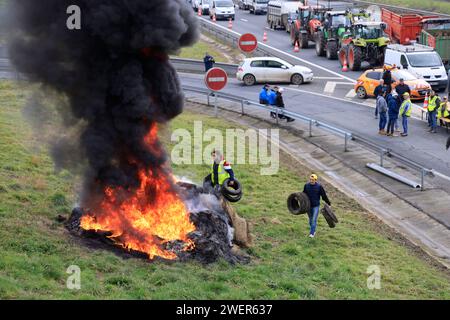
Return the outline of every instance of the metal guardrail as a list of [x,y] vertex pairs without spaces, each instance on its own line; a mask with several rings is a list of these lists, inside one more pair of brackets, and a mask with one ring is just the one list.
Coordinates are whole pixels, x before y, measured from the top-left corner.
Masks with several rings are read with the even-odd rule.
[[[187,59],[183,58],[171,57],[170,60],[178,72],[183,72],[194,73],[205,74],[205,69],[203,61],[194,59]],[[215,62],[213,66],[221,68],[230,76],[235,76],[237,71],[238,65],[234,64]]]
[[399,162],[418,172],[420,175],[421,183],[418,185],[423,192],[424,188],[424,181],[426,175],[433,177],[438,176],[450,182],[450,177],[436,171],[430,168],[427,168],[389,149],[376,144],[371,141],[347,131],[326,123],[297,113],[272,106],[263,105],[257,102],[251,101],[239,96],[217,92],[212,92],[206,89],[183,85],[183,90],[200,94],[206,96],[208,106],[211,106],[211,97],[214,97],[214,105],[216,117],[218,112],[218,98],[239,103],[241,107],[241,114],[245,116],[245,106],[250,106],[276,113],[276,123],[279,124],[279,115],[285,115],[309,124],[309,136],[313,137],[313,128],[317,127],[343,137],[344,139],[344,151],[348,152],[348,144],[350,140],[356,142],[366,148],[379,153],[380,157],[380,167],[384,167],[384,162],[386,157],[394,159]]

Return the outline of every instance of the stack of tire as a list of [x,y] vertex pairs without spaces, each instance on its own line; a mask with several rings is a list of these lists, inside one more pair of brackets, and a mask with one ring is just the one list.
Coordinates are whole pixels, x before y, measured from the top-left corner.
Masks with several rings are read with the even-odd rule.
[[236,179],[234,179],[234,183],[231,187],[230,183],[230,179],[226,179],[222,185],[220,191],[224,198],[230,202],[234,203],[240,201],[242,197],[242,186],[240,182]]

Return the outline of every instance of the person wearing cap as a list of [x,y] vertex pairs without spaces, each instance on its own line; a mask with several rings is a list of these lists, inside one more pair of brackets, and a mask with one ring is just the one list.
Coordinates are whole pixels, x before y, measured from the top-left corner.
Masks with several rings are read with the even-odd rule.
[[412,104],[411,102],[409,93],[404,93],[403,96],[404,100],[400,108],[400,116],[402,119],[403,131],[401,134],[402,138],[408,136],[408,120],[411,115],[412,109]]
[[320,207],[320,199],[324,200],[330,207],[332,202],[330,202],[324,189],[321,184],[318,183],[318,176],[315,174],[311,174],[309,178],[309,183],[305,184],[303,191],[308,197],[310,201],[310,210],[308,213],[310,229],[309,237],[314,238],[316,233],[317,223]]
[[439,119],[441,127],[442,125],[443,127],[444,123],[442,120],[444,118],[450,119],[450,114],[448,98],[449,97],[445,96],[443,98],[443,102],[441,103],[437,113],[437,118]]
[[395,89],[399,96],[401,100],[400,103],[404,102],[403,101],[403,94],[405,93],[409,93],[411,96],[411,90],[409,86],[404,82],[404,78],[400,78],[399,80],[399,84],[395,87]]
[[431,133],[436,133],[437,125],[437,111],[440,106],[441,102],[439,96],[434,93],[436,92],[432,91],[431,90],[430,95],[428,107],[428,120],[430,128],[429,131]]
[[[285,106],[282,94],[283,94],[284,90],[283,88],[278,88],[278,90],[276,92],[276,97],[275,106],[284,110]],[[286,119],[288,123],[296,120],[288,116],[278,114],[280,119]]]

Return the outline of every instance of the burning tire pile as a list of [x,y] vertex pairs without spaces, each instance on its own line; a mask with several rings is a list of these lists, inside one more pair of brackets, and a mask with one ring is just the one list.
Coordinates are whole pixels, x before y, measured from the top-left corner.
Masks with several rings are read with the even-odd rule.
[[45,98],[32,105],[37,114],[43,113],[50,97],[56,97],[62,128],[50,149],[57,167],[69,170],[76,176],[82,176],[82,189],[78,198],[82,210],[74,210],[67,226],[70,230],[80,235],[99,238],[127,251],[141,253],[150,259],[181,260],[192,257],[203,262],[211,262],[221,257],[233,262],[240,259],[231,254],[229,227],[225,212],[207,209],[195,210],[188,208],[191,197],[177,187],[168,162],[168,158],[158,138],[158,126],[168,122],[182,112],[184,100],[177,73],[169,61],[169,54],[175,53],[182,47],[194,44],[198,38],[198,21],[184,0],[115,0],[76,0],[82,14],[81,27],[73,30],[68,27],[66,11],[74,2],[69,0],[43,0],[11,1],[8,27],[11,31],[9,50],[12,62],[17,70],[39,86],[40,93]]

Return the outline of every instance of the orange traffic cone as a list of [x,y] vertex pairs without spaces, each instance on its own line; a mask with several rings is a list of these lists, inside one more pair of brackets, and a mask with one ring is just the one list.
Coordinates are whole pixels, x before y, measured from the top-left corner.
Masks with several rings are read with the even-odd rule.
[[426,92],[425,98],[424,100],[423,109],[427,110],[428,109],[429,101],[428,92]]
[[348,72],[347,59],[344,59],[343,68],[342,67],[342,72]]
[[214,14],[212,19],[214,23],[215,21],[216,23],[216,15]]
[[232,29],[232,20],[230,17],[228,27],[230,29]]
[[264,32],[263,37],[263,42],[267,42],[267,32]]
[[295,44],[294,48],[294,52],[299,52],[300,51],[298,41],[296,41]]
[[198,7],[198,16],[202,16],[202,8],[200,7]]

